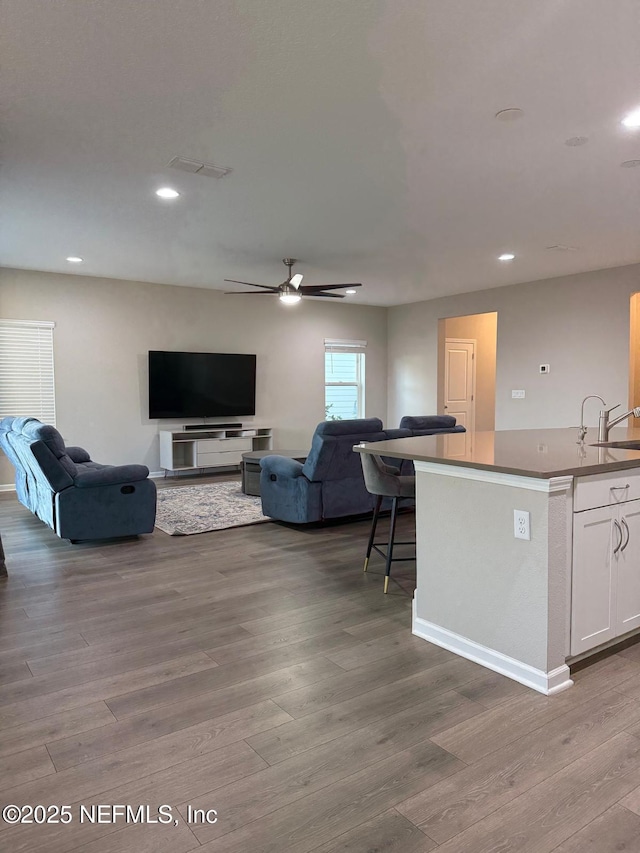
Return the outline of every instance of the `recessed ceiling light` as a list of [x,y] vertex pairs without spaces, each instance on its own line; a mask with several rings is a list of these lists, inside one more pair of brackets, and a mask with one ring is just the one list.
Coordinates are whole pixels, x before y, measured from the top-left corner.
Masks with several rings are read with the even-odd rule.
[[507,122],[518,120],[524,116],[523,110],[516,108],[509,108],[498,111],[495,115],[496,120]]
[[631,160],[625,161],[620,164],[622,168],[632,168],[640,166],[640,160],[636,159],[635,160]]
[[636,111],[629,113],[621,122],[623,126],[630,128],[640,128],[640,110],[636,110]]
[[344,292],[349,295],[353,295],[357,293],[358,292],[354,289],[348,289]]
[[511,253],[504,253],[499,256],[498,255],[498,260],[503,261],[511,261],[515,259],[515,254]]
[[163,199],[174,199],[178,197],[180,193],[173,189],[168,187],[164,187],[155,191],[157,196]]
[[65,259],[70,263],[76,263],[74,264],[82,263],[84,259],[78,256],[69,256]]

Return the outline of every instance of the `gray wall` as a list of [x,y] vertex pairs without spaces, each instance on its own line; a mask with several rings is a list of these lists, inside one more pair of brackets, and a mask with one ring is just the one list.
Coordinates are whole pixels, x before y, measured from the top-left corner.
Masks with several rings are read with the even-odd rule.
[[[367,339],[367,415],[381,417],[386,425],[396,425],[403,414],[423,414],[437,412],[438,322],[439,318],[498,311],[496,429],[511,429],[577,425],[581,398],[590,393],[600,394],[611,405],[628,401],[630,294],[640,290],[640,264],[555,279],[482,291],[386,309],[364,306],[306,301],[288,311],[275,300],[228,296],[215,291],[26,271],[0,270],[0,314],[3,318],[54,320],[58,422],[68,442],[86,444],[96,459],[107,462],[143,461],[154,471],[159,470],[157,428],[170,425],[146,418],[146,352],[150,349],[193,349],[258,353],[258,392],[256,421],[276,427],[275,447],[306,445],[316,423],[323,419],[323,338]],[[6,460],[0,457],[0,485],[13,481]],[[598,403],[589,403],[587,423],[596,424]],[[511,400],[511,389],[526,389],[525,400]],[[540,362],[552,365],[548,376],[538,374]]]
[[[400,415],[431,413],[437,411],[437,359],[439,318],[492,311],[498,311],[496,405],[496,429],[511,429],[574,426],[578,423],[582,398],[591,393],[599,394],[611,405],[628,401],[630,295],[640,289],[640,264],[477,292],[389,308],[388,339],[389,361],[389,421],[394,422]],[[597,424],[597,401],[590,401],[586,423]],[[511,400],[511,389],[525,389],[525,400]],[[540,375],[538,366],[549,362],[551,369],[550,375]]]
[[[54,344],[58,425],[68,443],[85,446],[96,460],[108,463],[142,462],[153,471],[159,471],[158,429],[173,426],[169,421],[150,421],[147,416],[147,352],[151,349],[249,352],[257,354],[257,396],[256,417],[242,420],[275,427],[274,447],[307,447],[316,424],[324,418],[324,337],[368,340],[366,374],[366,415],[386,418],[386,309],[311,299],[287,308],[273,298],[226,296],[218,291],[8,269],[0,270],[0,317],[7,319],[55,320]],[[0,454],[0,485],[14,482],[9,462]]]

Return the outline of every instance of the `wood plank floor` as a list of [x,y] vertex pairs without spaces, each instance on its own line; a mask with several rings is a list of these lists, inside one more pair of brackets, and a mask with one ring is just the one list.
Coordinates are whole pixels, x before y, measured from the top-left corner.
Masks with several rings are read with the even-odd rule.
[[[413,563],[399,564],[388,596],[382,594],[381,560],[372,560],[370,573],[361,572],[368,520],[304,529],[271,523],[188,537],[170,537],[161,532],[131,540],[73,545],[61,540],[20,505],[13,494],[0,494],[0,527],[7,557],[8,578],[0,580],[0,798],[2,805],[67,805],[74,819],[69,825],[0,825],[0,849],[17,853],[158,853],[344,853],[552,853],[640,851],[640,645],[633,645],[576,672],[573,689],[549,699],[411,636],[411,598],[415,576]],[[151,818],[162,805],[172,806],[172,823],[80,822],[79,804],[148,805]],[[189,821],[189,809],[217,810],[218,822]],[[400,516],[401,538],[412,538],[412,515]]]

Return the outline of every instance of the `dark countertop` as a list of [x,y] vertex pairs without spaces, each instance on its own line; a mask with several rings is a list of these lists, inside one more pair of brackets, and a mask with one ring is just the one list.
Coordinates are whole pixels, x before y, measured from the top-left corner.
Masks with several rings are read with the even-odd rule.
[[[631,468],[640,467],[640,450],[633,450],[593,446],[597,440],[597,427],[590,427],[584,443],[578,444],[578,428],[496,431],[420,436],[356,445],[353,450],[391,457],[481,469],[544,479],[560,476],[582,476]],[[609,441],[640,440],[640,429],[631,427],[612,429]]]

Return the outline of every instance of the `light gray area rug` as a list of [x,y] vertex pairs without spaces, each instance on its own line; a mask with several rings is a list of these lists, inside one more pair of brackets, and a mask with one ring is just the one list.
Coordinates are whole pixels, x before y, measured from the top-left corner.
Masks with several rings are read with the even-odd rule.
[[260,498],[243,494],[239,482],[232,481],[219,483],[178,487],[158,490],[156,526],[169,535],[188,535],[265,522],[272,520],[262,514]]

